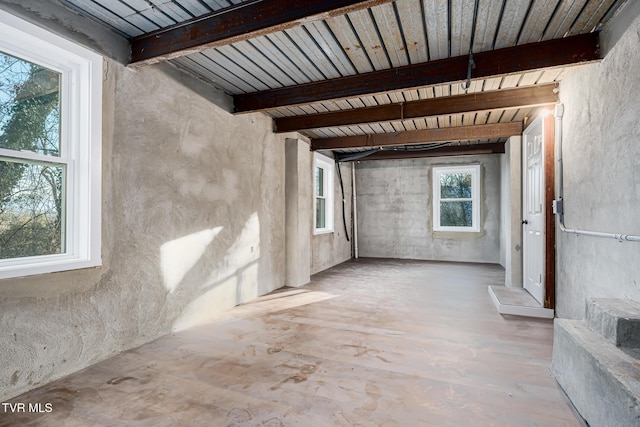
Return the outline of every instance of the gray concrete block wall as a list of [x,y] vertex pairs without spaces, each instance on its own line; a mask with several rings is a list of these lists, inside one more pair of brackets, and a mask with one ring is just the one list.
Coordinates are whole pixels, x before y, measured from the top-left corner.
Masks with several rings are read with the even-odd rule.
[[[359,254],[363,257],[374,257],[500,263],[500,157],[496,155],[481,156],[467,156],[459,158],[429,158],[405,160],[359,162],[356,167],[356,177],[358,220],[358,236]],[[481,165],[481,233],[434,232],[432,228],[432,167],[442,165],[461,165],[476,163]]]
[[[602,62],[582,67],[560,83],[560,98],[565,108],[563,123],[564,190],[565,224],[570,228],[617,233],[640,234],[640,222],[638,218],[640,207],[640,124],[637,117],[640,112],[640,74],[632,70],[640,70],[640,3],[629,1],[620,14],[602,34],[603,44],[607,46],[607,55]],[[582,319],[584,315],[584,301],[590,298],[616,298],[640,301],[640,243],[621,243],[615,240],[573,235],[557,232],[557,269],[556,314],[563,318]],[[629,28],[617,28],[621,19],[632,24]],[[615,32],[617,43],[611,47],[611,36]]]
[[210,87],[165,65],[130,69],[108,59],[103,102],[103,136],[102,267],[0,281],[0,401],[6,399],[175,330],[210,321],[223,310],[283,286],[285,270],[284,135],[273,135],[271,119],[261,114],[233,116],[210,101]]

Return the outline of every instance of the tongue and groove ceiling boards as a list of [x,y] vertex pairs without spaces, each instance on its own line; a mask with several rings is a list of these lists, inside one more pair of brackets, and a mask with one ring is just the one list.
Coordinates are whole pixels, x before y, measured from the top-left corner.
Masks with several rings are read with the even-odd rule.
[[[437,148],[438,155],[447,154],[447,145],[451,155],[465,154],[464,146],[475,152],[494,152],[524,119],[540,108],[557,102],[557,84],[575,65],[600,59],[598,31],[627,0],[277,0],[59,0],[68,7],[114,29],[132,42],[132,63],[138,66],[166,60],[233,95],[237,114],[260,110],[273,117],[276,131],[299,131],[312,139],[312,148],[356,152],[378,147],[394,147],[393,157],[428,155],[419,148]],[[467,82],[470,50],[474,53],[470,85],[465,93],[462,83]]]

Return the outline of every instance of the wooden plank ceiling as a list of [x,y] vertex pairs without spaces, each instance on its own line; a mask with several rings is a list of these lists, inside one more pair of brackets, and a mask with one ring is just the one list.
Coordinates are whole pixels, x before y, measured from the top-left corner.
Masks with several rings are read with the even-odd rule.
[[[628,1],[624,0],[298,0],[61,0],[66,6],[114,29],[131,41],[133,67],[166,60],[233,95],[237,114],[260,110],[273,117],[276,132],[297,131],[312,139],[313,149],[331,149],[343,156],[349,153],[376,152],[367,158],[391,158],[490,152],[499,152],[507,136],[520,131],[524,119],[535,114],[540,107],[558,102],[557,84],[574,66],[600,59],[598,30]],[[470,85],[465,91],[461,84],[467,81],[471,49],[473,56]]]

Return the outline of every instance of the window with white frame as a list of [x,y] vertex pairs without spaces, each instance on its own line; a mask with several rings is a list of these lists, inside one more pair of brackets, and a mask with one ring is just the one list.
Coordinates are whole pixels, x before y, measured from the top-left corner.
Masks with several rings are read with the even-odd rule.
[[480,165],[469,165],[465,166],[433,167],[433,230],[438,231],[476,232],[480,231]]
[[314,153],[314,233],[319,234],[333,231],[333,205],[334,171],[335,163],[333,159],[318,153]]
[[101,173],[102,57],[84,48],[0,10],[0,278],[17,277],[100,265]]

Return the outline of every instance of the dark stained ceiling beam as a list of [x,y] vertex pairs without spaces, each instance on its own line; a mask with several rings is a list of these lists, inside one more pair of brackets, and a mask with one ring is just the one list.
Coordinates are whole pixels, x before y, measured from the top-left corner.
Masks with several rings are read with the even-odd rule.
[[316,114],[276,118],[275,123],[276,132],[298,131],[312,129],[401,120],[433,116],[476,112],[499,109],[522,108],[557,103],[559,98],[557,83],[542,85],[483,92],[452,96],[432,98],[423,100]]
[[283,30],[306,23],[389,2],[393,0],[257,0],[238,4],[153,32],[134,37],[132,43],[131,63],[153,63],[228,44]]
[[506,122],[504,123],[439,128],[391,133],[312,139],[311,144],[311,150],[325,150],[390,146],[397,146],[413,144],[420,144],[442,142],[502,138],[522,134],[523,122]]
[[[404,90],[432,85],[445,84],[466,80],[468,61],[468,55],[455,57],[366,73],[234,96],[235,112],[258,111],[344,98],[355,97],[391,91]],[[598,32],[591,33],[477,53],[473,54],[476,67],[472,71],[472,79],[486,78],[553,67],[565,66],[593,61],[601,59]]]
[[505,142],[499,142],[497,143],[469,144],[470,145],[451,145],[425,150],[405,150],[401,149],[395,150],[382,150],[364,157],[357,159],[357,161],[380,160],[386,160],[431,157],[457,156],[472,155],[495,154],[505,153]]

